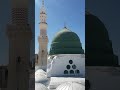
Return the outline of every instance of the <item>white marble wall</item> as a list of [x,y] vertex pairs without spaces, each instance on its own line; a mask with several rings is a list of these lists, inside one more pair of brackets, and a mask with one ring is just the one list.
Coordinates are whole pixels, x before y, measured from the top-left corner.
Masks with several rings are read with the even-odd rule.
[[[81,54],[60,54],[58,55],[53,56],[55,57],[49,56],[48,59],[48,66],[47,71],[48,77],[58,77],[61,76],[59,77],[63,76],[67,76],[67,77],[71,76],[76,77],[77,76],[84,77],[85,75],[85,56]],[[71,69],[72,70],[74,71],[74,74],[71,74],[69,73]],[[70,69],[65,68],[67,67],[65,66],[70,65],[71,68]],[[78,74],[76,74],[75,71],[78,70],[81,72]],[[68,74],[64,74],[65,69],[66,70],[68,71]],[[72,60],[73,62],[71,65],[69,62],[69,60]],[[73,69],[72,66],[75,65],[76,65],[76,69]]]

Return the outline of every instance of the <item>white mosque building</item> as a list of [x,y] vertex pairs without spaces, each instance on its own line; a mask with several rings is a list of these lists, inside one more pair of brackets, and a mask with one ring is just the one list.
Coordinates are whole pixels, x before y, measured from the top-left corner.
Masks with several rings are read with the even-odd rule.
[[[32,32],[29,24],[28,23],[28,14],[27,16],[28,10],[28,0],[12,0],[12,22],[7,25],[7,34],[9,41],[9,64],[0,66],[0,90],[34,90],[85,90],[85,59],[84,50],[82,49],[82,45],[80,41],[80,39],[77,34],[72,31],[67,27],[66,26],[56,34],[52,41],[51,45],[50,50],[51,51],[47,52],[48,39],[47,34],[47,27],[46,18],[47,16],[44,5],[44,0],[42,6],[40,13],[40,35],[38,39],[39,43],[39,51],[36,62],[36,70],[29,70],[30,50],[30,49],[26,47],[30,47],[30,43],[32,38]],[[114,54],[112,50],[112,44],[110,40],[106,31],[106,29],[99,19],[98,19],[94,16],[90,14],[86,14],[87,25],[88,25],[86,29],[87,33],[86,32],[87,37],[88,41],[86,50],[89,50],[86,52],[90,53],[90,56],[86,56],[86,66],[87,64],[86,71],[87,75],[86,79],[90,82],[91,86],[86,88],[88,90],[87,88],[89,88],[89,90],[120,90],[120,84],[119,86],[120,78],[120,67],[116,66],[118,65],[118,60],[116,56]],[[97,37],[97,40],[93,39]],[[102,34],[103,35],[98,35],[98,34]],[[91,34],[91,30],[92,28],[92,32]],[[92,19],[92,24],[91,22]]]
[[38,56],[36,60],[35,80],[35,90],[85,90],[85,56],[83,48],[82,50],[82,45],[80,39],[77,34],[70,30],[66,26],[57,33],[55,35],[53,39],[51,45],[50,50],[51,51],[47,52],[48,39],[47,34],[47,27],[46,18],[47,16],[46,11],[44,5],[44,0],[43,0],[42,5],[42,7],[40,13],[40,35],[38,39],[39,43],[39,51]]
[[68,28],[65,27],[57,33],[54,38],[51,45],[50,51],[48,57],[48,64],[47,73],[48,77],[55,76],[65,76],[69,77],[67,76],[84,77],[85,75],[85,61],[84,50],[82,48],[80,40],[76,33],[73,32],[68,29]]

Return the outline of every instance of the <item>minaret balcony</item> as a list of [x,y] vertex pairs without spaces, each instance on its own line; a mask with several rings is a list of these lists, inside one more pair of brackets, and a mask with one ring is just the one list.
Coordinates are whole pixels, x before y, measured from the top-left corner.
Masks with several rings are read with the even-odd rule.
[[48,24],[45,22],[41,22],[38,24]]
[[44,14],[47,15],[45,12],[40,12],[40,14]]

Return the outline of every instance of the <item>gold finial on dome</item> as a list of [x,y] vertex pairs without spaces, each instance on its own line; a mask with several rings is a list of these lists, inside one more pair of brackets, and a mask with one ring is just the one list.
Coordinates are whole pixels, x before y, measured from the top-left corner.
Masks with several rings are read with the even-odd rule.
[[68,28],[66,26],[66,22],[64,22],[64,28]]

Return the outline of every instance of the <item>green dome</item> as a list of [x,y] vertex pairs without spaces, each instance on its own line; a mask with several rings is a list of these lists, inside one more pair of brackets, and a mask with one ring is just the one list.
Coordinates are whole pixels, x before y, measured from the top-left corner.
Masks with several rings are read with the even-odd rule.
[[87,55],[86,60],[86,66],[109,66],[118,65],[118,57],[115,55],[114,54],[112,46],[112,43],[110,39],[109,38],[108,30],[107,29],[102,21],[96,16],[91,14],[92,13],[86,12],[85,15],[85,19],[86,17],[85,22],[86,22],[85,25],[85,29],[86,33],[85,31],[86,39],[86,57]]
[[64,28],[57,33],[54,38],[52,42],[49,54],[51,55],[56,54],[83,54],[84,53],[84,49],[83,51],[82,46],[79,38],[77,34],[71,31],[65,27],[66,28]]

